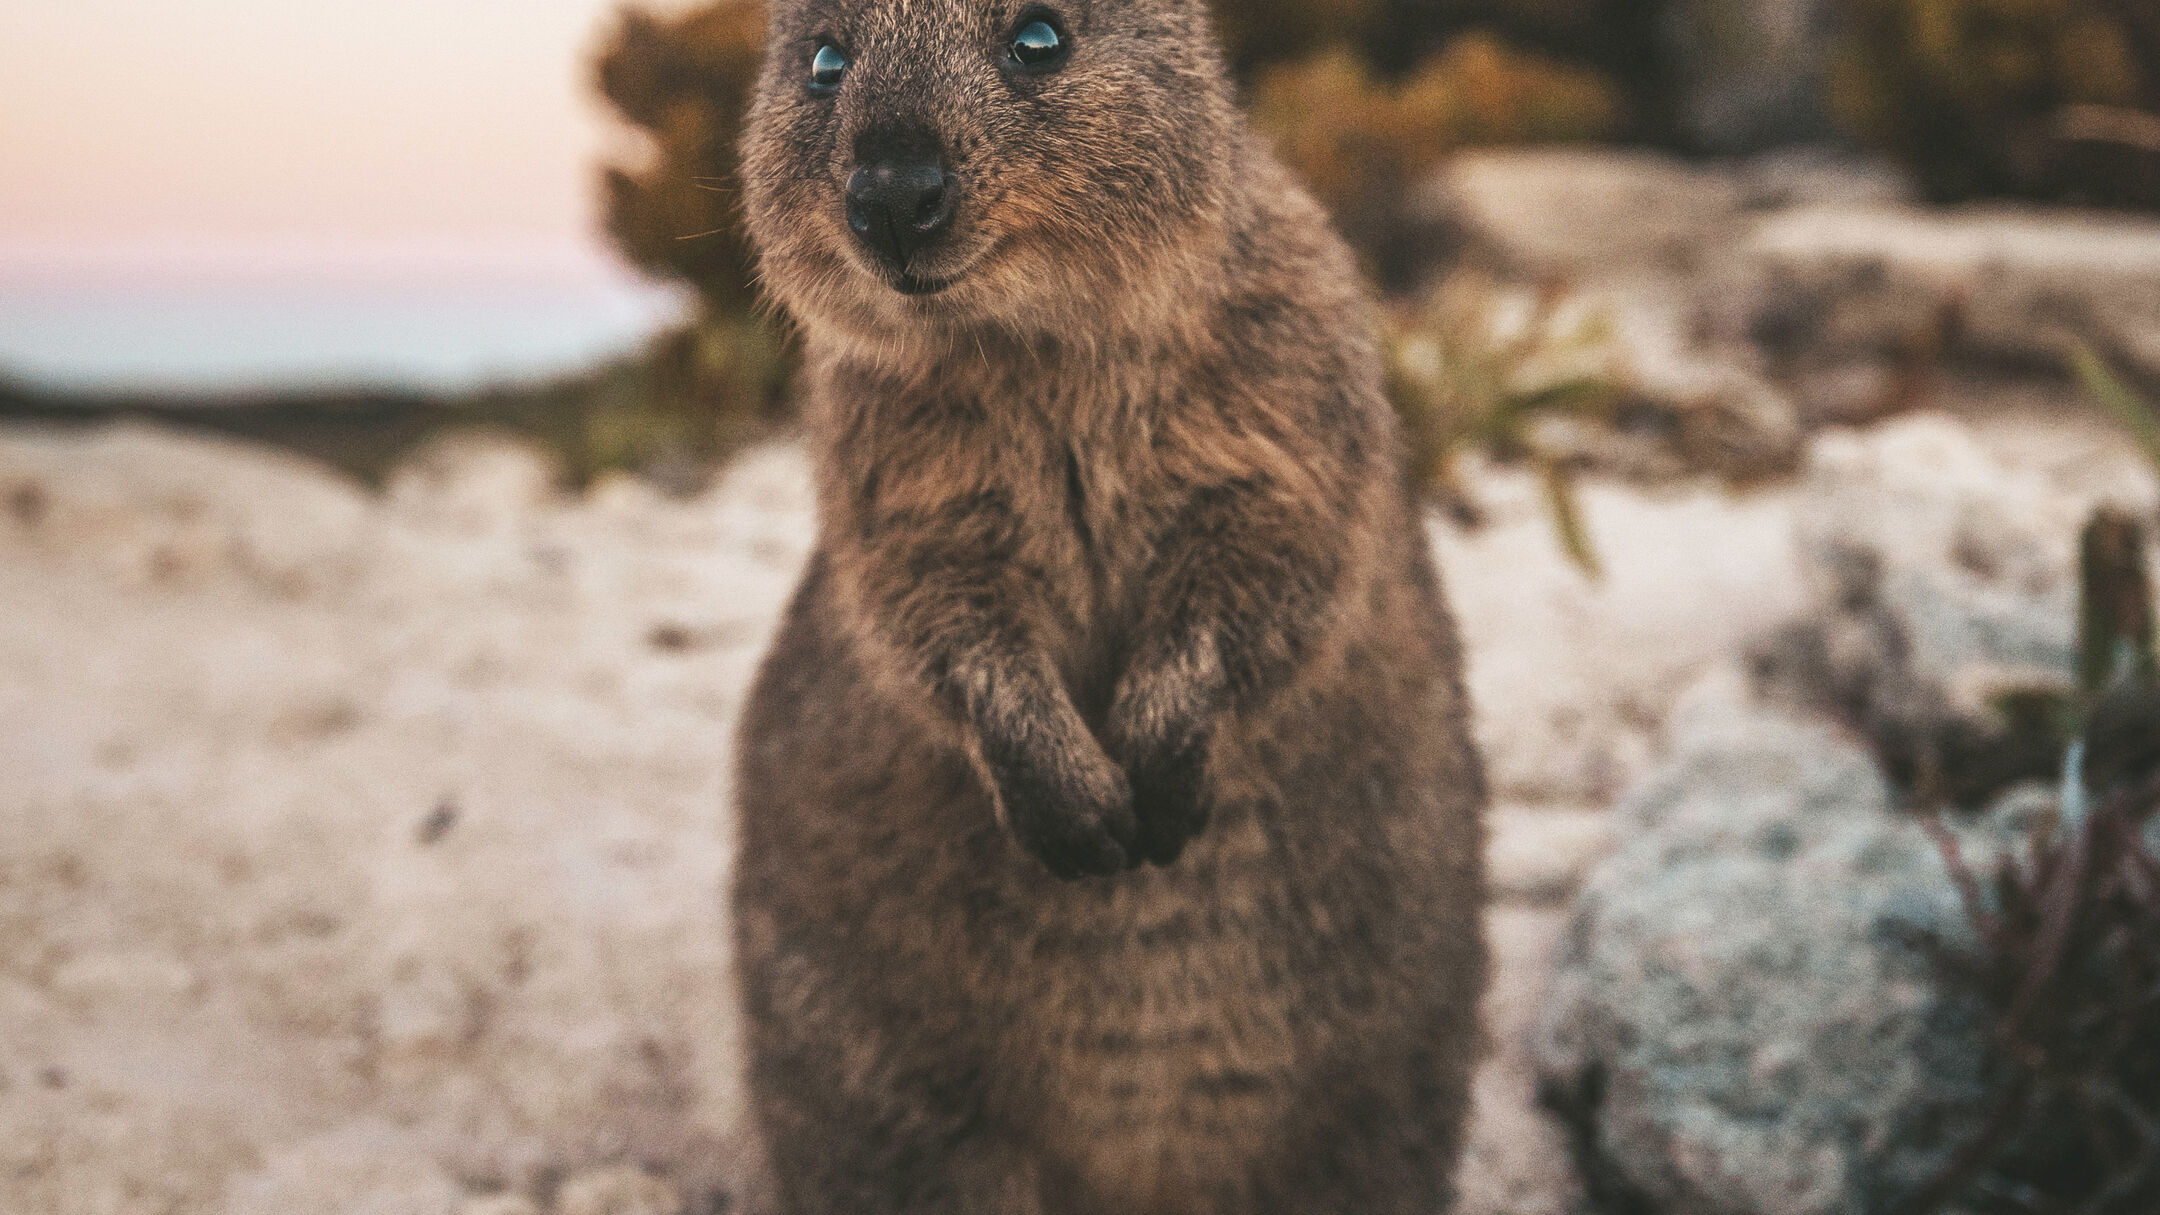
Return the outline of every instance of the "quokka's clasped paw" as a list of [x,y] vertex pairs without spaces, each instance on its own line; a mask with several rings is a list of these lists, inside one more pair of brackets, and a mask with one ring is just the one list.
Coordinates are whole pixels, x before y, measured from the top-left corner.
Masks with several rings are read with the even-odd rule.
[[1098,749],[1062,751],[1017,747],[988,761],[1003,817],[1021,845],[1055,875],[1066,880],[1124,872],[1135,858],[1140,835],[1127,776]]
[[1210,811],[1206,781],[1208,738],[1197,731],[1173,744],[1152,748],[1127,760],[1137,832],[1133,853],[1140,860],[1165,867],[1176,862],[1188,843],[1206,828]]

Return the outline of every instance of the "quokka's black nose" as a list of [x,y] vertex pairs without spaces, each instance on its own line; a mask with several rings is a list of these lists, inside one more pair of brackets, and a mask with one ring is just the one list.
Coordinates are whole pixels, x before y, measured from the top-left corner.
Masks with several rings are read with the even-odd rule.
[[851,228],[870,250],[895,274],[905,274],[912,254],[933,241],[950,224],[955,207],[951,178],[935,159],[912,158],[903,160],[883,159],[861,164],[851,172],[846,185],[847,217]]

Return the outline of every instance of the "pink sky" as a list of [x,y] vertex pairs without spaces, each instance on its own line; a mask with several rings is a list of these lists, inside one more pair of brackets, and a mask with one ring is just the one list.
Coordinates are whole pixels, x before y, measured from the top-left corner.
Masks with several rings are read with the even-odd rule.
[[0,4],[0,255],[21,268],[78,250],[128,260],[132,249],[181,263],[272,248],[289,262],[366,258],[355,250],[398,247],[425,261],[429,252],[471,246],[487,257],[577,259],[593,246],[593,163],[610,133],[587,82],[586,59],[615,0],[7,0]]
[[628,348],[682,313],[682,293],[641,280],[609,254],[596,229],[595,167],[603,148],[624,142],[589,89],[589,57],[619,0],[0,0],[0,377],[68,385],[219,392],[232,387],[365,382],[452,387],[555,373]]

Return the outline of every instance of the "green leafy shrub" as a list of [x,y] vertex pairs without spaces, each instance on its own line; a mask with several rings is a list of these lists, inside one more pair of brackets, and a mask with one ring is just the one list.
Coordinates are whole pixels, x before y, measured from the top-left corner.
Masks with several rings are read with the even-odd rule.
[[558,386],[556,395],[581,397],[575,408],[563,405],[555,436],[573,469],[679,467],[717,459],[745,437],[769,428],[786,414],[785,386],[793,364],[785,334],[759,309],[752,281],[753,259],[741,222],[736,147],[764,51],[765,12],[756,0],[724,0],[668,16],[626,9],[595,60],[597,89],[645,145],[642,163],[603,168],[606,230],[627,260],[648,273],[692,288],[698,308],[684,329],[659,336],[635,359]]
[[1912,164],[1931,194],[1946,199],[2009,195],[2160,207],[2160,7],[2149,0],[1842,0],[1843,35],[1833,57],[1830,92],[1840,123],[1853,135]]
[[1553,419],[1608,425],[1625,396],[1619,371],[1611,364],[1602,317],[1571,319],[1561,316],[1557,291],[1542,292],[1518,326],[1505,326],[1496,315],[1500,305],[1487,284],[1462,278],[1420,306],[1401,306],[1391,312],[1385,338],[1388,394],[1403,422],[1411,478],[1459,522],[1476,525],[1484,514],[1461,468],[1466,453],[1482,450],[1503,461],[1526,463],[1541,479],[1559,545],[1592,578],[1602,572],[1574,490],[1581,462],[1568,448],[1551,442],[1542,427]]

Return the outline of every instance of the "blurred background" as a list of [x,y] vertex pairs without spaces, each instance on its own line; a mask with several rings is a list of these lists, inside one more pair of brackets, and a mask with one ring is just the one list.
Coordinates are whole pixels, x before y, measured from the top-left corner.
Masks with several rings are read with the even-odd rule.
[[[792,428],[790,340],[749,289],[733,154],[764,25],[754,2],[619,7],[615,0],[395,0],[343,8],[239,0],[12,0],[0,9],[0,1214],[708,1215],[756,1208],[762,1178],[742,1107],[721,889],[730,863],[728,742],[743,691],[815,534],[808,472]],[[1253,119],[1349,236],[1380,300],[1389,388],[1462,630],[1492,791],[1492,1035],[1462,1180],[1464,1215],[1980,1215],[2160,1211],[2160,681],[2150,574],[2160,522],[2160,9],[2148,0],[1216,0],[1216,20]]]
[[9,82],[0,145],[0,281],[6,283],[0,359],[39,386],[201,394],[357,383],[458,390],[492,379],[560,372],[623,349],[673,314],[673,300],[624,273],[599,243],[590,168],[608,141],[604,116],[589,94],[586,59],[609,9],[604,3],[387,5],[362,12],[223,0],[191,9],[147,3],[16,3],[0,21],[0,72]]
[[[184,10],[123,0],[81,4],[25,0],[0,24],[0,372],[9,411],[250,405],[225,423],[270,426],[317,418],[325,444],[340,419],[424,434],[437,407],[485,415],[545,436],[580,479],[603,467],[657,468],[678,484],[784,413],[785,344],[752,314],[731,157],[763,27],[756,5],[670,6],[617,13],[605,2],[394,4],[356,13],[230,0]],[[2141,0],[1225,0],[1217,14],[1231,60],[1260,125],[1333,210],[1390,296],[1415,295],[1471,236],[1432,180],[1451,153],[1492,146],[1617,146],[1671,153],[1686,163],[1756,164],[1757,199],[1842,171],[1850,187],[1942,203],[2008,198],[2149,211],[2160,204],[2160,21]],[[339,458],[372,473],[386,454],[357,434]]]

